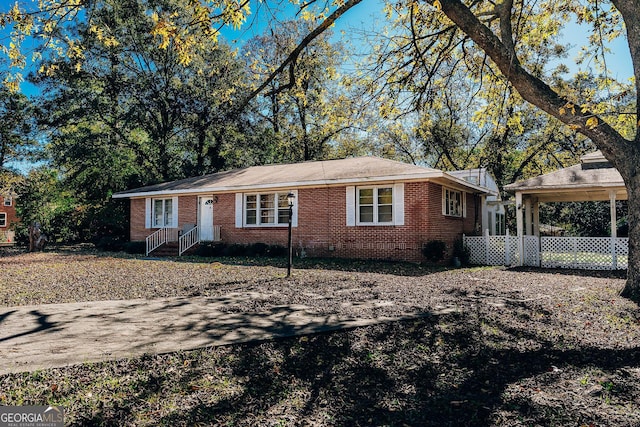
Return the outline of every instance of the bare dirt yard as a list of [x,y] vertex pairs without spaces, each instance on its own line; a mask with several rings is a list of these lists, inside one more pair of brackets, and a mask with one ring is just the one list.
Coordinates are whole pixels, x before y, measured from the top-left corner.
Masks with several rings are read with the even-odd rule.
[[[293,279],[284,279],[283,259],[189,258],[178,260],[145,260],[126,255],[64,249],[35,255],[0,249],[0,309],[18,305],[179,296],[219,296],[231,292],[256,290],[264,297],[230,306],[229,310],[260,312],[281,304],[306,304],[320,313],[341,313],[369,318],[417,313],[427,314],[422,318],[381,324],[349,330],[256,343],[218,347],[0,376],[0,405],[59,405],[65,408],[66,425],[165,426],[220,425],[249,426],[487,426],[640,426],[640,310],[636,304],[617,296],[625,281],[620,273],[490,268],[438,269],[409,264],[355,261],[297,259]],[[357,304],[374,300],[379,304]]]

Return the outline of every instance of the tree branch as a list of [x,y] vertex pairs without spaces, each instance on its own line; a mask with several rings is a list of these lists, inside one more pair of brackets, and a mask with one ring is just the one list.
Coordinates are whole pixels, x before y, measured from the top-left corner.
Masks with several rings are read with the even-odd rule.
[[[628,177],[636,173],[626,168],[626,161],[631,148],[635,153],[640,152],[639,146],[630,147],[627,141],[614,129],[596,115],[589,111],[581,109],[579,105],[574,106],[570,101],[561,97],[545,83],[525,70],[518,62],[504,43],[472,13],[470,9],[458,0],[440,0],[441,10],[489,56],[504,75],[525,100],[541,109],[591,139],[620,172]],[[632,5],[633,1],[619,0],[615,3],[625,3]],[[640,29],[637,29],[637,41],[640,42]],[[638,57],[640,61],[640,47],[638,47]],[[589,120],[595,117],[598,121]],[[630,37],[630,46],[632,41]]]
[[[242,110],[253,99],[265,89],[287,66],[290,66],[290,79],[292,75],[291,69],[295,66],[295,61],[303,50],[314,40],[326,30],[339,18],[347,11],[361,2],[363,0],[349,0],[325,19],[322,23],[306,36],[288,56],[277,69],[270,74],[265,81],[247,96],[236,108]],[[294,81],[290,81],[288,85],[293,86]]]

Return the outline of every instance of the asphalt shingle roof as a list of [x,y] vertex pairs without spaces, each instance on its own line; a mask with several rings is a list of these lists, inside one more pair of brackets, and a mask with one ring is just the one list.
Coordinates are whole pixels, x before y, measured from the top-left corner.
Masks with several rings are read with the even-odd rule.
[[247,188],[261,188],[285,186],[323,185],[348,181],[358,182],[363,180],[386,179],[403,179],[441,177],[443,173],[438,170],[370,156],[336,160],[316,161],[288,164],[257,166],[232,170],[133,189],[116,193],[113,197],[125,197],[140,193],[187,192],[216,190],[220,191]]
[[[505,186],[505,190],[512,192],[520,191],[543,190],[555,189],[560,190],[594,188],[601,188],[624,187],[624,182],[619,172],[614,168],[607,164],[606,159],[598,152],[594,152],[582,157],[582,163],[532,178],[514,183]],[[598,165],[593,167],[589,164]]]

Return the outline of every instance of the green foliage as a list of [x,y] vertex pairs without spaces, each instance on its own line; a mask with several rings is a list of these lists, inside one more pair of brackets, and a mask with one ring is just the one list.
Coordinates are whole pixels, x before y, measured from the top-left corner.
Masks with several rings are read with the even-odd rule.
[[35,122],[34,118],[35,108],[28,98],[22,94],[9,91],[6,87],[0,87],[0,171],[10,162],[36,159],[39,152],[40,146],[35,138]]
[[95,244],[96,248],[103,251],[120,251],[124,250],[124,246],[125,242],[121,238],[112,236],[105,236],[98,239]]
[[126,252],[130,254],[145,254],[146,250],[146,242],[144,241],[130,241],[124,243],[122,249]]
[[27,234],[26,230],[29,225],[35,222],[40,223],[43,233],[47,235],[50,243],[58,243],[78,240],[76,233],[81,217],[80,213],[76,208],[76,200],[70,192],[62,188],[57,171],[46,167],[31,170],[22,184],[17,187],[16,192],[21,196],[16,206],[17,213],[22,222],[17,231],[23,239]]
[[247,256],[248,257],[283,257],[287,255],[287,248],[279,245],[271,245],[263,243],[255,243],[246,245],[242,244],[227,244],[211,242],[200,245],[196,252],[196,255],[204,257],[218,257],[222,256],[239,257]]
[[468,265],[470,260],[470,252],[468,247],[466,246],[461,238],[454,240],[453,248],[452,257],[457,258],[460,262],[462,266]]
[[445,258],[446,252],[446,242],[439,240],[431,240],[423,245],[422,252],[426,259],[431,262],[437,262],[441,261]]
[[[209,43],[192,53],[188,66],[181,62],[179,53],[158,47],[151,32],[155,24],[150,11],[168,11],[187,20],[186,3],[179,0],[169,1],[160,5],[144,0],[127,0],[117,8],[100,2],[91,15],[94,26],[108,26],[113,34],[118,34],[117,43],[105,43],[105,38],[95,28],[80,21],[70,25],[83,52],[83,67],[76,67],[77,58],[61,58],[43,63],[43,67],[56,71],[35,75],[32,80],[44,89],[42,124],[52,129],[49,148],[55,165],[65,169],[65,177],[75,187],[85,187],[95,193],[86,195],[93,199],[125,188],[217,171],[226,166],[223,154],[228,139],[234,144],[238,139],[229,137],[243,121],[242,112],[233,109],[237,99],[243,96],[247,85],[241,64],[226,45]],[[194,29],[194,38],[202,31]]]
[[[346,86],[344,76],[339,75],[339,67],[343,60],[344,45],[330,42],[332,33],[328,31],[305,47],[297,57],[290,74],[285,72],[272,81],[265,96],[255,100],[257,107],[262,114],[262,125],[272,131],[272,142],[276,161],[295,161],[320,160],[332,157],[333,151],[340,152],[345,139],[359,146],[357,132],[351,132],[361,124],[361,112],[362,100]],[[267,78],[273,70],[273,65],[281,63],[305,35],[314,29],[315,22],[288,21],[281,24],[277,32],[269,31],[248,41],[243,48],[243,56],[248,57],[248,67],[254,78],[259,81]]]
[[[566,202],[564,203],[545,203],[540,206],[540,219],[541,223],[560,227],[565,230],[565,235],[571,236],[598,237],[607,237],[611,235],[610,218],[610,202]],[[628,212],[628,203],[625,201],[616,201],[617,218],[619,219],[618,237],[625,237],[628,233],[628,226],[626,226],[626,216]]]
[[23,243],[28,238],[27,229],[30,224],[37,222],[41,224],[42,230],[48,237],[51,243],[68,243],[92,241],[98,245],[102,238],[106,238],[104,242],[111,240],[125,241],[129,231],[128,204],[121,201],[114,201],[110,199],[91,203],[79,195],[79,191],[70,190],[65,184],[57,170],[44,166],[33,170],[16,187],[16,192],[19,196],[19,201],[16,205],[17,214],[21,219],[21,223],[17,230],[18,235]]

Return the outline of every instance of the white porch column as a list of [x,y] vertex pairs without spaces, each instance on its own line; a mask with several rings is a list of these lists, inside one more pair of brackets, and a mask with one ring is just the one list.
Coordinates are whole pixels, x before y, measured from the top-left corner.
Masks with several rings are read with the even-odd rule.
[[[480,198],[481,208],[481,224],[483,232],[489,228],[488,213],[488,209],[487,205],[486,196],[481,194]],[[491,230],[491,234],[494,234],[493,230]]]
[[516,223],[517,227],[516,231],[518,246],[518,265],[521,266],[523,265],[523,256],[524,258],[523,249],[523,216],[522,193],[517,191],[515,195],[516,219]]
[[540,237],[540,232],[539,223],[540,221],[539,202],[537,198],[533,200],[533,208],[532,206],[533,214],[533,233],[536,237]]
[[617,256],[616,251],[617,229],[617,224],[616,201],[616,195],[615,191],[609,191],[610,207],[611,229],[611,245],[612,265],[613,269],[617,269]]
[[529,236],[533,235],[532,226],[532,202],[530,197],[526,197],[524,201],[525,205],[525,224],[526,232],[525,234]]

